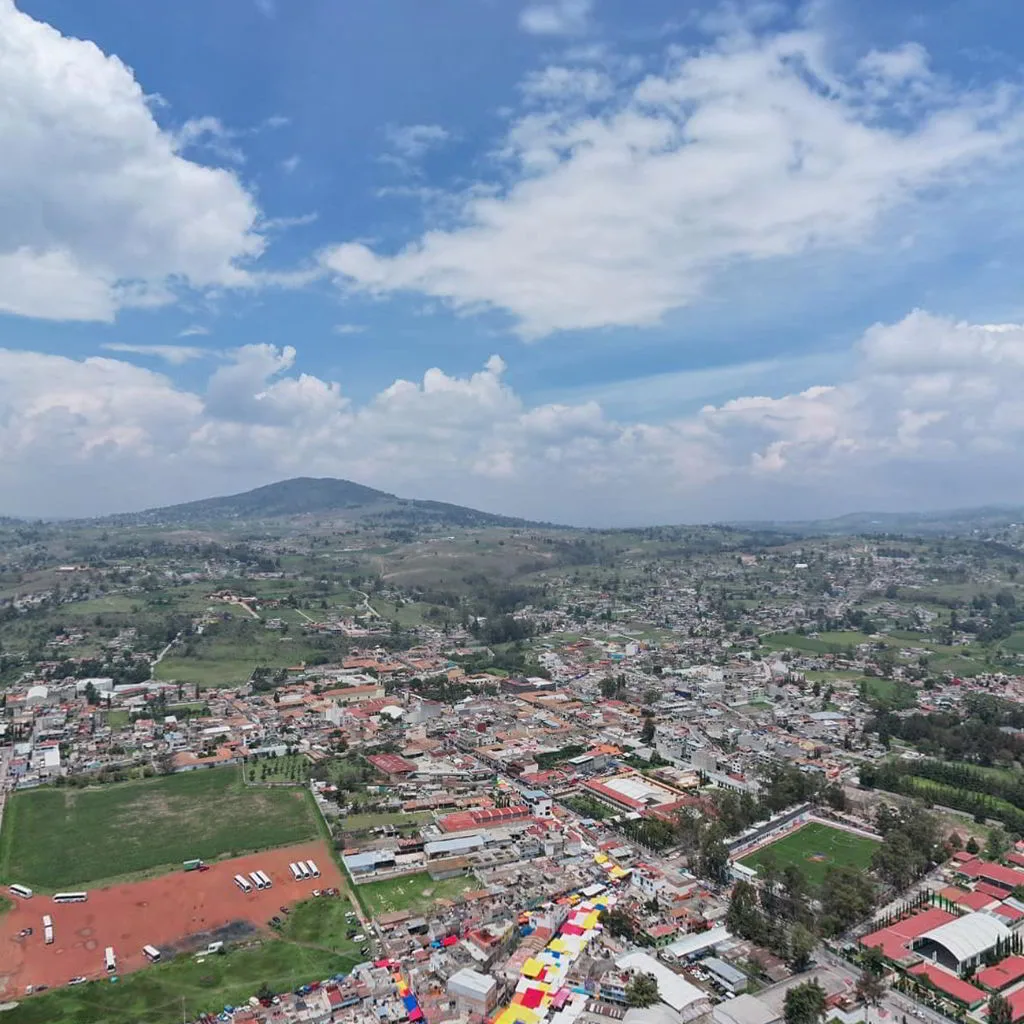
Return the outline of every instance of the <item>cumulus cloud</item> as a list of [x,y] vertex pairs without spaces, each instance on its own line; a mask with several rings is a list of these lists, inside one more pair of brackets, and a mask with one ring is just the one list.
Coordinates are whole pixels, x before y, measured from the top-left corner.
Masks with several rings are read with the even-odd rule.
[[256,201],[232,171],[195,163],[181,154],[184,145],[225,141],[223,129],[213,118],[189,122],[180,137],[161,129],[152,115],[152,106],[129,68],[88,41],[71,38],[19,11],[11,0],[0,0],[0,137],[4,142],[0,167],[0,311],[55,320],[110,320],[125,306],[155,306],[171,300],[173,287],[233,287],[251,282],[245,265],[263,251]]
[[352,402],[339,383],[296,371],[296,350],[255,344],[234,351],[197,391],[183,389],[161,373],[109,358],[76,359],[0,349],[0,512],[61,515],[112,511],[225,492],[293,475],[338,475],[409,495],[453,500],[515,514],[597,525],[722,518],[803,517],[869,508],[932,507],[1024,499],[1024,414],[1019,398],[1024,381],[1024,324],[965,324],[917,310],[897,323],[874,325],[859,339],[849,377],[780,397],[749,395],[656,423],[613,419],[594,401],[530,404],[507,383],[505,361],[494,355],[479,371],[462,377],[431,368],[418,380],[397,380],[364,403]]
[[819,30],[774,31],[741,26],[703,48],[671,51],[666,69],[610,92],[608,79],[587,68],[553,68],[531,75],[523,86],[528,109],[513,120],[499,148],[509,175],[452,194],[441,223],[392,254],[353,241],[326,250],[324,262],[344,287],[379,295],[406,291],[441,299],[463,314],[490,308],[508,313],[524,337],[534,338],[561,330],[649,325],[704,296],[725,270],[745,262],[774,260],[865,244],[889,213],[928,195],[985,179],[986,174],[1019,158],[1024,135],[1024,105],[1020,88],[1012,84],[956,92],[930,72],[925,51],[915,46],[872,52],[851,67],[831,64],[829,39]]

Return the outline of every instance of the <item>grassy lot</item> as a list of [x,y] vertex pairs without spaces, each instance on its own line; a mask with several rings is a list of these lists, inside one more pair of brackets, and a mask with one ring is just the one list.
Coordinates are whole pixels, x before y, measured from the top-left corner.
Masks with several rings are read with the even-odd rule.
[[301,842],[318,836],[318,823],[307,793],[289,789],[263,789],[243,786],[238,768],[225,768],[86,789],[44,788],[15,793],[9,798],[0,835],[0,877],[42,889],[64,888],[144,872],[197,857],[212,861],[218,857]]
[[112,729],[120,729],[125,727],[129,724],[130,716],[128,711],[123,709],[112,709],[106,713],[106,723]]
[[190,648],[178,647],[156,667],[154,675],[157,679],[196,683],[206,686],[230,686],[245,682],[258,665],[274,669],[291,667],[305,661],[341,656],[344,646],[334,638],[304,636],[299,628],[291,627],[288,633],[265,629],[262,623],[246,616],[244,620],[214,627],[192,643],[190,655],[184,652]]
[[799,868],[810,885],[816,887],[821,885],[830,867],[847,865],[866,870],[879,844],[874,840],[862,837],[816,822],[811,822],[798,830],[740,860],[743,865],[756,868],[770,852],[780,869],[792,864]]
[[917,702],[917,692],[905,682],[875,677],[864,677],[863,682],[864,690],[869,698],[896,709],[914,707]]
[[363,831],[383,825],[391,825],[397,828],[422,824],[433,819],[433,814],[429,811],[407,813],[398,812],[390,813],[371,813],[350,815],[342,820],[342,827],[344,831],[349,832]]
[[302,784],[308,777],[311,766],[309,761],[304,755],[297,754],[280,757],[261,758],[246,764],[245,769],[247,779],[250,783],[271,782],[275,783],[290,782]]
[[345,914],[353,912],[354,908],[347,898],[334,898],[322,897],[308,900],[294,906],[287,917],[282,933],[283,938],[320,947],[350,958],[355,962],[364,959],[359,952],[360,947],[366,944],[366,940],[355,942],[347,937],[347,932],[354,929],[358,934],[362,930],[358,918],[346,919]]
[[265,983],[277,992],[293,989],[299,985],[349,971],[362,957],[305,947],[284,941],[270,941],[257,948],[207,957],[203,963],[184,957],[125,976],[115,985],[103,980],[57,990],[23,1001],[17,1008],[2,1015],[5,1024],[145,1024],[178,1024],[182,1019],[183,1004],[188,1020],[193,1020],[202,1012],[219,1013],[225,1005],[241,1005]]
[[432,880],[427,872],[352,887],[367,914],[374,916],[406,909],[417,912],[423,912],[429,909],[437,899],[458,899],[464,891],[480,888],[474,876],[463,876],[437,881]]

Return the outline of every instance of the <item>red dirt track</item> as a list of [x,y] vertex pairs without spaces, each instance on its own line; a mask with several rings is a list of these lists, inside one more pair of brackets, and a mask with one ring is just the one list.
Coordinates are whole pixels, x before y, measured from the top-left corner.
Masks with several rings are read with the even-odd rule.
[[[105,977],[104,950],[109,945],[115,949],[118,975],[136,970],[148,964],[141,948],[147,943],[163,950],[180,943],[189,936],[210,931],[243,919],[264,930],[272,916],[281,916],[278,908],[309,898],[314,888],[342,887],[342,877],[325,844],[318,841],[215,863],[206,872],[177,872],[154,879],[88,891],[87,903],[55,904],[49,896],[39,893],[27,901],[10,895],[15,907],[0,920],[0,998],[9,999],[25,994],[27,986],[62,986],[75,976]],[[245,894],[234,884],[232,876],[258,870],[266,872],[274,883],[270,889]],[[313,858],[322,874],[320,878],[294,882],[288,863]],[[49,914],[53,920],[54,944],[44,945],[42,915]],[[18,932],[31,926],[34,934],[19,939]]]

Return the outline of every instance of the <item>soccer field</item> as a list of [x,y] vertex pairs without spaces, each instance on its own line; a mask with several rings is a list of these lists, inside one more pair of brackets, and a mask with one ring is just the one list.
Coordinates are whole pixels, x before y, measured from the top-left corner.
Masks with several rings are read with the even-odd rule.
[[11,794],[5,809],[0,840],[0,878],[43,889],[71,888],[162,867],[179,868],[182,861],[196,857],[207,860],[306,841],[318,837],[318,825],[309,796],[303,789],[244,787],[239,767],[203,770],[122,784],[112,784],[86,789],[48,787]]
[[384,914],[406,909],[415,912],[426,912],[437,899],[457,900],[464,891],[478,889],[479,883],[474,876],[468,875],[433,881],[428,873],[422,872],[385,881],[370,883],[353,887],[358,899],[368,914],[375,917]]
[[877,841],[817,822],[810,822],[791,834],[740,859],[739,864],[756,869],[770,855],[781,870],[790,865],[797,865],[810,885],[820,887],[829,868],[836,866],[850,866],[865,870],[869,866],[873,854],[879,845]]

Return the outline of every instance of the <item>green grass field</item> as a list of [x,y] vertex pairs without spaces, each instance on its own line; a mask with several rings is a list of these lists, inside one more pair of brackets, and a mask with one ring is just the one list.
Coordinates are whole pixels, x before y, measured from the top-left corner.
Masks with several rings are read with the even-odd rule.
[[283,938],[306,944],[323,948],[358,961],[364,959],[359,952],[360,947],[366,944],[365,940],[355,942],[347,937],[347,932],[354,929],[358,934],[363,930],[358,918],[346,919],[345,914],[355,910],[348,898],[314,898],[295,905],[287,917],[282,933]]
[[304,755],[297,754],[280,757],[270,757],[248,762],[244,768],[249,782],[257,784],[261,782],[272,783],[282,783],[287,782],[301,784],[308,778],[311,766],[309,760]]
[[740,860],[742,865],[756,869],[770,853],[781,870],[791,864],[799,867],[810,885],[817,887],[821,885],[828,870],[834,866],[851,866],[861,869],[867,868],[878,845],[877,841],[857,835],[816,822],[810,822],[798,830]]
[[464,891],[480,888],[474,876],[461,876],[434,882],[426,871],[418,874],[353,887],[358,899],[368,915],[373,916],[407,909],[420,912],[428,910],[437,899],[458,899]]
[[202,1012],[219,1013],[225,1005],[242,1005],[265,983],[276,992],[294,989],[299,985],[349,971],[362,957],[337,954],[284,941],[270,941],[256,948],[207,957],[203,963],[184,957],[125,976],[116,985],[104,980],[58,990],[25,1000],[18,1007],[1,1015],[5,1024],[141,1024],[178,1024],[183,1018],[183,1001],[187,1020],[194,1020]]
[[298,790],[244,787],[237,767],[194,772],[89,789],[43,788],[11,794],[7,805],[0,834],[0,877],[45,890],[70,887],[145,872],[198,856],[211,861],[221,856],[286,845],[319,837],[315,810],[307,793]]

